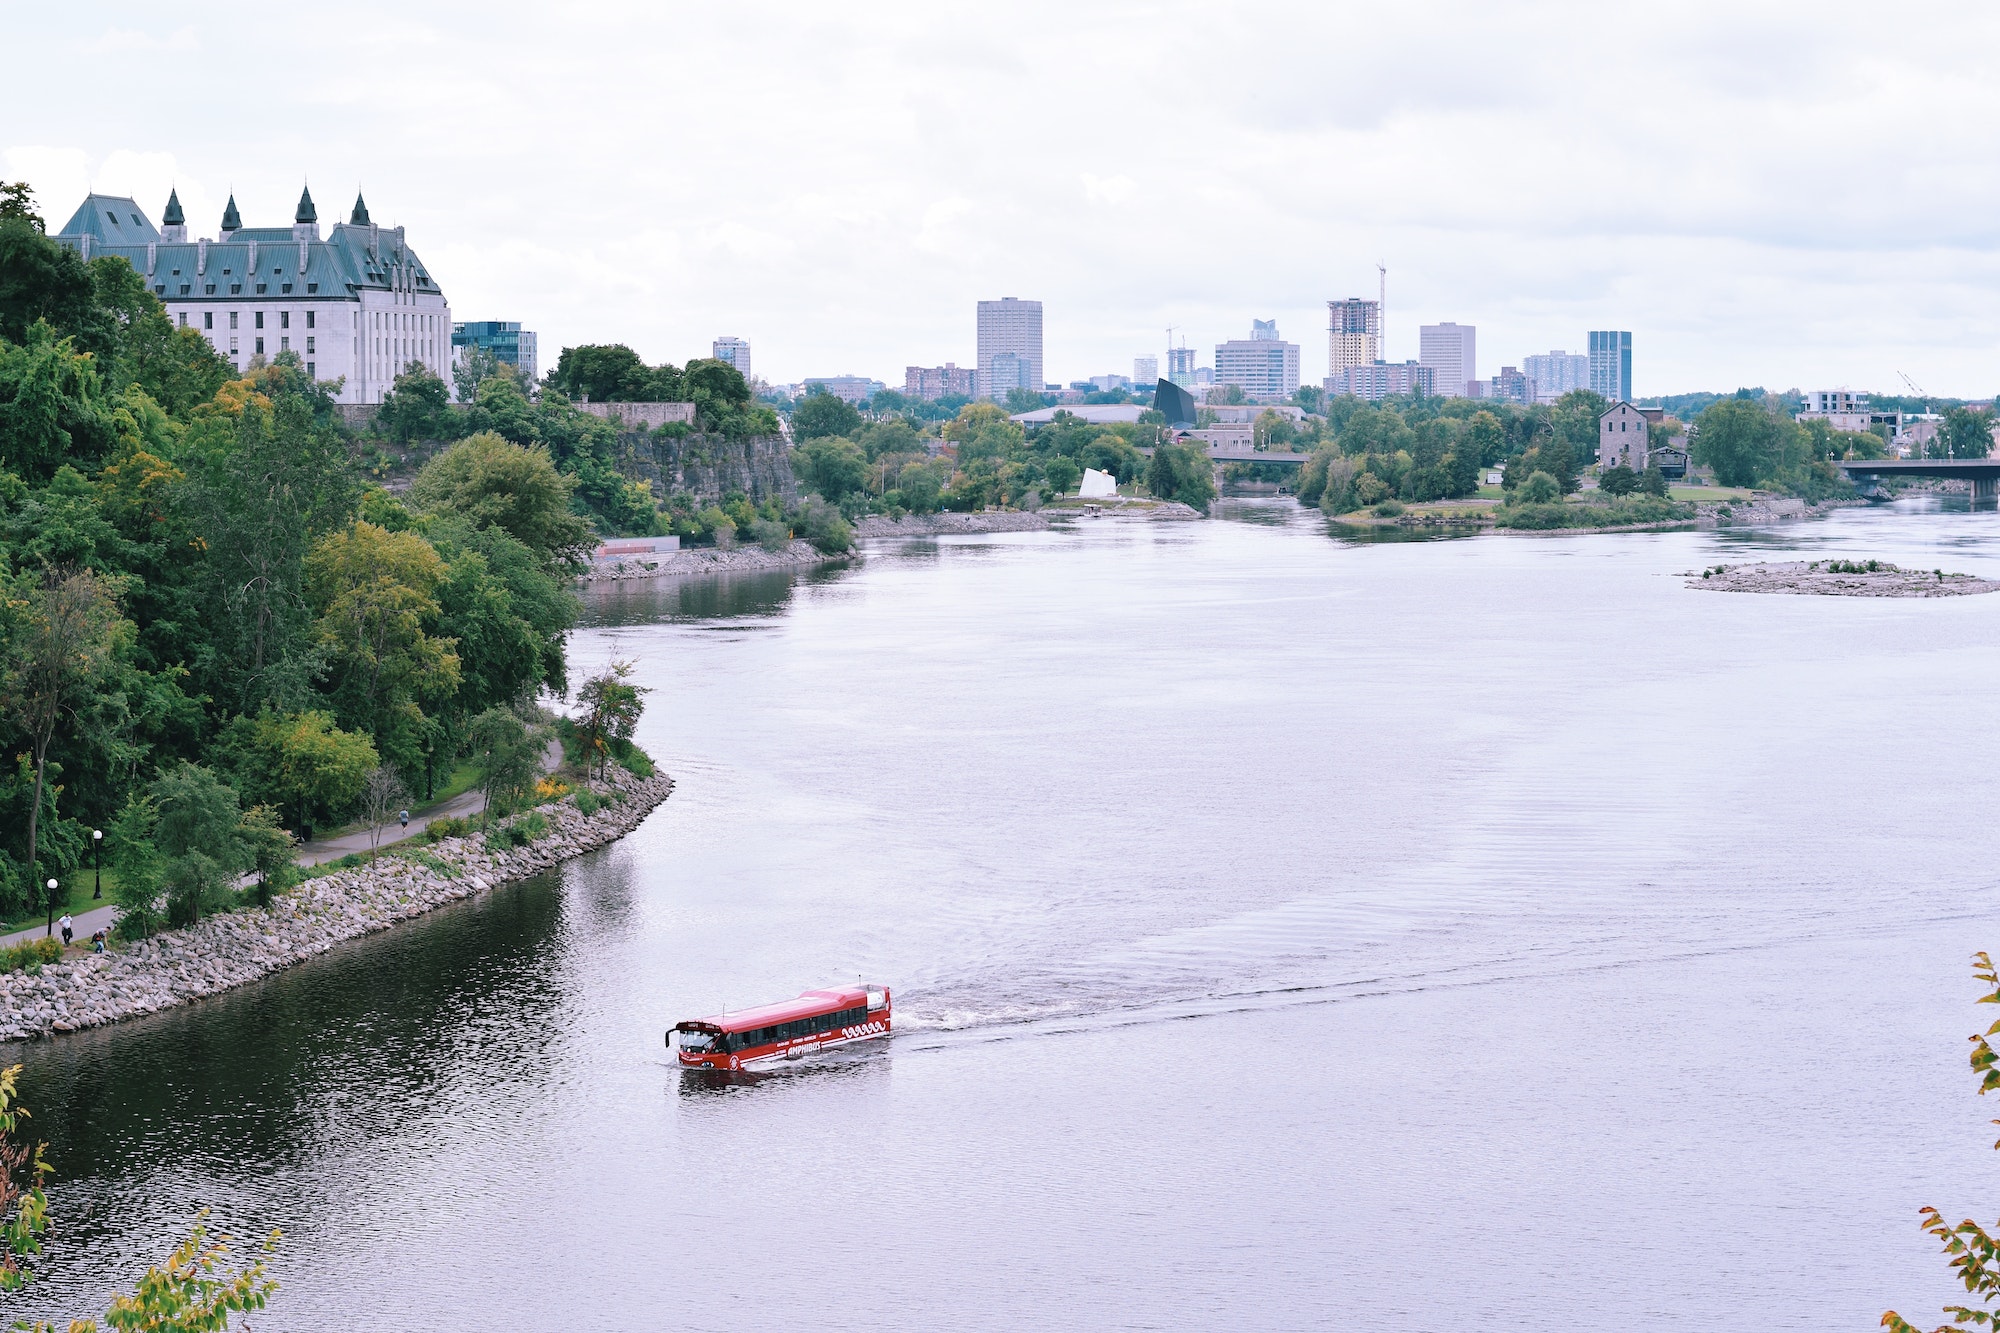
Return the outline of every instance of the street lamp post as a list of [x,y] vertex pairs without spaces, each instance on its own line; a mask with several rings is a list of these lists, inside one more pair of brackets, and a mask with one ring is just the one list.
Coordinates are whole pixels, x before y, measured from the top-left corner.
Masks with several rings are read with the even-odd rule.
[[46,885],[48,895],[47,900],[48,907],[47,926],[46,935],[52,936],[53,932],[55,896],[59,886],[58,879],[50,878]]
[[94,873],[95,883],[93,895],[93,900],[101,898],[101,845],[103,837],[103,830],[92,830]]

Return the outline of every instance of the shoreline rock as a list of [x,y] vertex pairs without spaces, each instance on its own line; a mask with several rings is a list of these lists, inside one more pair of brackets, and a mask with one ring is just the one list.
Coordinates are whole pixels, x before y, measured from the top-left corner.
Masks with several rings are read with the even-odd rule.
[[836,562],[852,558],[845,555],[828,556],[801,539],[793,539],[784,550],[774,552],[755,545],[726,548],[696,548],[653,556],[637,556],[596,563],[579,581],[587,583],[668,577],[683,577],[767,571]]
[[1967,596],[2000,591],[2000,582],[1963,574],[1941,574],[1937,571],[1906,570],[1885,562],[1866,562],[1878,566],[1873,569],[1856,569],[1846,561],[1816,561],[1812,562],[1776,562],[1737,566],[1720,566],[1697,573],[1684,573],[1689,588],[1730,592],[1884,598],[1933,598]]
[[907,515],[896,521],[884,515],[868,515],[853,525],[856,539],[870,539],[1045,530],[1051,527],[1048,518],[1040,512],[1002,511],[985,511],[978,513],[943,512],[927,515]]
[[445,839],[426,846],[401,845],[368,865],[311,879],[274,898],[271,909],[245,908],[207,918],[191,928],[162,933],[102,954],[86,954],[42,967],[39,973],[0,973],[0,1042],[37,1039],[161,1011],[230,990],[306,961],[342,944],[508,882],[526,878],[613,842],[633,830],[671,794],[674,783],[665,773],[593,789],[618,799],[587,816],[569,799],[538,807],[551,826],[543,836],[519,848],[488,850],[481,835]]

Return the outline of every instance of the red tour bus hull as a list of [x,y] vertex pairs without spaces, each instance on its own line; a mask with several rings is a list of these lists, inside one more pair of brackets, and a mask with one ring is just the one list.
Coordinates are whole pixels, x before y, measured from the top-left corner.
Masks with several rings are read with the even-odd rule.
[[892,1024],[891,996],[887,987],[861,985],[804,992],[795,1000],[683,1022],[668,1031],[666,1040],[683,1068],[697,1070],[745,1070],[803,1057],[817,1050],[888,1035]]

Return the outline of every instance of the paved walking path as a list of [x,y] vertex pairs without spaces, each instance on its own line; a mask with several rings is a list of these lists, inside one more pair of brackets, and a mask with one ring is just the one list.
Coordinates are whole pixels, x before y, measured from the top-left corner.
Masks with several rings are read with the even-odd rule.
[[[382,828],[376,846],[383,847],[420,835],[434,819],[446,817],[467,818],[484,810],[484,794],[472,789],[412,817],[406,830],[394,821]],[[354,853],[367,853],[370,849],[370,830],[365,826],[355,831],[300,844],[296,859],[299,865],[311,867]],[[72,915],[73,940],[83,946],[97,930],[110,930],[117,920],[119,908],[109,904]],[[45,922],[0,937],[0,949],[50,934]],[[560,741],[552,740],[543,758],[544,771],[553,772],[564,759]]]

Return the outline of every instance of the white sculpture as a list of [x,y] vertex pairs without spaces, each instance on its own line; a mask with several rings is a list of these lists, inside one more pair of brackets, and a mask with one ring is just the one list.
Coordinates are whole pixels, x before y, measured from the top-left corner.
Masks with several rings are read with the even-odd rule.
[[1115,497],[1117,493],[1117,477],[1107,472],[1087,468],[1084,473],[1079,494],[1082,499]]

